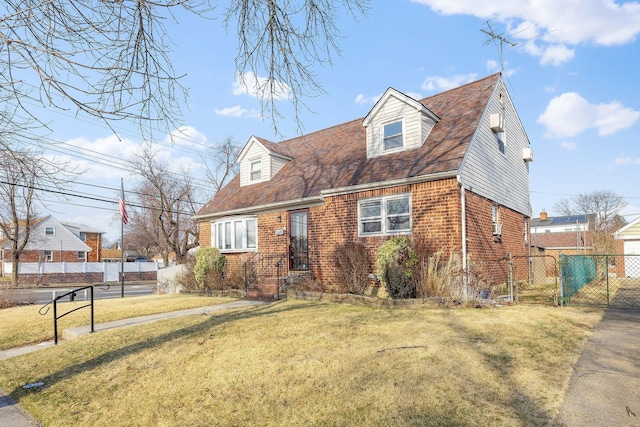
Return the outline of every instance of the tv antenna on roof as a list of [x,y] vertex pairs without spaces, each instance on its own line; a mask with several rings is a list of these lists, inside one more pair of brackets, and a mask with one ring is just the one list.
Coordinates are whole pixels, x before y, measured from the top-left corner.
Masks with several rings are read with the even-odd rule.
[[485,21],[488,29],[481,28],[480,31],[486,34],[488,38],[484,45],[488,45],[497,41],[499,42],[499,54],[500,58],[501,72],[504,72],[503,47],[506,43],[509,47],[514,47],[518,44],[512,41],[505,37],[506,32],[501,33],[499,34],[494,31],[489,21]]

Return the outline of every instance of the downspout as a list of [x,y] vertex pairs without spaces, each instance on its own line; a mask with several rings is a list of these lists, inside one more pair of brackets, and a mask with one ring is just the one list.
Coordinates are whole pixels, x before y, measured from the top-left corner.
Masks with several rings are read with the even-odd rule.
[[461,175],[457,175],[457,180],[460,186],[461,210],[461,232],[462,230],[461,245],[462,253],[463,291],[466,300],[467,294],[468,277],[467,274],[468,273],[467,266],[467,248],[466,225],[466,215],[465,190],[464,186],[461,181],[460,176]]

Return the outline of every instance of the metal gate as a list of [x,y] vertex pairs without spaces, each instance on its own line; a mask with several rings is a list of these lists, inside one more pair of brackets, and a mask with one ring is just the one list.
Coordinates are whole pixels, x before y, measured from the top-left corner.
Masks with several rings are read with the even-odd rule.
[[640,309],[640,255],[565,255],[561,254],[559,262],[560,268],[560,300],[562,304],[602,306]]

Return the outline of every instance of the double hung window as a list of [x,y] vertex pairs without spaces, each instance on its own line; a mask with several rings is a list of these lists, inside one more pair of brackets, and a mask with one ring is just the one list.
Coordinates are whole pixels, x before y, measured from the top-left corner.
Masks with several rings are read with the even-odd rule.
[[383,135],[382,148],[383,152],[394,150],[402,149],[404,147],[403,136],[403,124],[402,120],[401,120],[383,125]]
[[250,163],[250,181],[252,182],[256,181],[260,181],[262,177],[261,164],[261,160],[255,160]]
[[403,195],[360,200],[359,204],[359,236],[376,235],[383,235],[406,234],[411,231],[411,196],[407,194]]

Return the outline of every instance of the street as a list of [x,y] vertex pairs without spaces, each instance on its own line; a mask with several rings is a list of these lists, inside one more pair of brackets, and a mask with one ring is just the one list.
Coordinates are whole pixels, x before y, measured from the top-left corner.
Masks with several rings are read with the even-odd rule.
[[[17,305],[32,304],[44,304],[51,301],[58,296],[83,286],[75,286],[73,287],[39,288],[25,289],[1,289],[0,293],[4,293],[8,292],[13,293],[14,300]],[[118,282],[108,285],[94,285],[94,300],[103,299],[117,298],[121,297],[121,286]],[[124,291],[124,296],[127,297],[150,295],[154,294],[155,284],[125,284]],[[75,297],[76,301],[90,300],[90,289],[78,291]],[[70,301],[70,297],[68,296],[58,301],[65,302]]]

